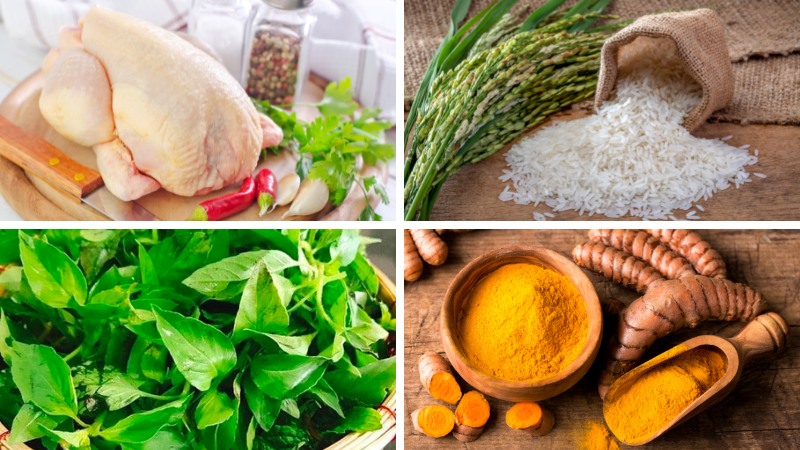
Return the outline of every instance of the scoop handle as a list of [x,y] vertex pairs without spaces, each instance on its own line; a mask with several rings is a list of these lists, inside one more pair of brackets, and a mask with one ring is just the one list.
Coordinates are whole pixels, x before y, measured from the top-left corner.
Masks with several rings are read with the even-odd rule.
[[744,365],[751,361],[777,353],[786,345],[789,331],[788,326],[784,319],[778,314],[774,312],[770,312],[758,316],[753,320],[737,335],[730,339],[737,347],[740,351]]

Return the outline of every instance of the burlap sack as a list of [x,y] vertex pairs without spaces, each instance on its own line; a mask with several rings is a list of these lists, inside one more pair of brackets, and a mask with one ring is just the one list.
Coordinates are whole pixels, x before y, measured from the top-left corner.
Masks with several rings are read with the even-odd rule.
[[684,119],[683,125],[691,132],[706,121],[713,112],[726,106],[731,102],[734,92],[734,76],[726,45],[724,24],[718,15],[710,9],[699,9],[692,11],[643,16],[607,40],[602,49],[601,56],[601,65],[595,99],[595,107],[599,108],[605,100],[611,96],[620,72],[624,52],[637,52],[637,46],[646,45],[648,38],[668,39],[674,42],[674,46],[656,48],[675,48],[678,55],[664,55],[665,58],[676,56],[687,72],[702,88],[702,100]]

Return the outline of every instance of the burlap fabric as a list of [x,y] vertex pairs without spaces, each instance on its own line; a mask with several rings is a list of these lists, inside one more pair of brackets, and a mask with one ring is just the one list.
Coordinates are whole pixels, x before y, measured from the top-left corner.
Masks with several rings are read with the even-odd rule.
[[[717,12],[725,25],[729,56],[733,64],[735,89],[733,101],[728,107],[715,113],[711,119],[738,122],[769,123],[800,123],[800,15],[800,0],[614,0],[606,11],[624,18],[633,18],[666,11],[683,11],[701,8],[709,8]],[[452,0],[405,0],[405,93],[407,99],[414,95],[429,61],[447,30]],[[490,0],[473,0],[470,15],[492,2]],[[520,0],[520,5],[537,6],[545,0]]]
[[[719,16],[711,9],[699,9],[694,11],[657,14],[642,17],[607,40],[603,46],[601,56],[601,65],[595,99],[595,107],[599,107],[612,94],[617,80],[624,53],[635,54],[642,51],[649,52],[656,48],[666,51],[676,51],[678,55],[662,55],[662,59],[677,59],[687,72],[702,88],[703,95],[700,103],[685,116],[683,124],[691,132],[706,121],[713,112],[726,106],[732,101],[734,90],[734,77],[726,43],[724,26]],[[672,40],[676,45],[653,47],[649,38]]]

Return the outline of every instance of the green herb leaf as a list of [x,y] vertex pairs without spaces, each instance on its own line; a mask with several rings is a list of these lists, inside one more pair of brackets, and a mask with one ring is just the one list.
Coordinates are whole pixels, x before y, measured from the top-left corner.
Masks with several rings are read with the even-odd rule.
[[12,346],[11,358],[11,370],[14,381],[21,394],[24,401],[35,405],[44,412],[50,415],[71,417],[76,419],[78,409],[76,395],[72,376],[68,365],[55,351],[52,347],[41,345],[30,345],[15,341]]
[[340,405],[338,396],[331,386],[327,382],[324,378],[317,381],[319,382],[308,391],[315,396],[326,405],[333,409],[340,417],[345,417],[344,413]]
[[228,374],[236,366],[237,356],[234,347],[229,338],[218,330],[196,319],[186,317],[173,312],[162,311],[155,309],[156,320],[159,333],[178,369],[194,387],[201,391],[207,391],[213,383]]
[[115,411],[125,407],[147,394],[139,389],[144,382],[119,373],[114,373],[106,378],[106,380],[101,384],[97,390],[97,394],[104,397],[107,405],[110,411]]
[[306,356],[310,346],[317,333],[295,336],[291,336],[268,333],[263,333],[248,329],[247,329],[242,333],[247,336],[252,336],[256,338],[263,337],[275,343],[282,350],[288,354]]
[[251,377],[261,392],[275,399],[283,399],[296,397],[309,389],[316,384],[325,372],[327,361],[323,358],[292,355],[264,355],[253,359],[251,366]]
[[132,414],[98,433],[99,436],[108,441],[119,443],[142,443],[152,438],[162,429],[180,423],[189,401],[190,397],[166,404],[160,407],[139,413]]
[[227,421],[235,412],[235,401],[227,395],[216,390],[208,390],[201,398],[196,408],[194,417],[198,427],[201,430]]
[[243,330],[248,329],[265,333],[286,331],[289,324],[289,316],[286,308],[280,297],[269,273],[262,269],[254,272],[246,284],[242,296],[234,324],[234,343],[243,340]]
[[240,294],[245,281],[250,278],[257,267],[259,261],[268,253],[264,250],[258,250],[239,254],[205,266],[197,270],[184,280],[183,284],[209,297],[222,298],[229,298]]
[[357,401],[365,405],[376,405],[382,402],[390,389],[394,387],[396,380],[396,358],[392,357],[358,368],[359,376],[354,376],[349,370],[339,369],[325,373],[325,379],[341,398]]
[[40,301],[54,308],[65,308],[73,298],[80,305],[85,302],[87,294],[87,286],[86,279],[75,262],[61,250],[52,245],[38,239],[32,239],[24,236],[28,239],[20,239],[20,255],[22,260],[24,273],[33,292]]
[[261,393],[253,381],[250,375],[246,375],[243,382],[244,396],[248,406],[260,427],[265,431],[269,431],[274,424],[281,410],[281,400],[271,398]]
[[9,444],[20,444],[43,437],[47,434],[46,429],[54,429],[60,422],[44,413],[31,404],[24,404],[14,419],[10,429]]
[[329,83],[326,87],[322,101],[318,104],[318,108],[322,114],[326,116],[335,115],[351,115],[357,110],[358,104],[352,99],[351,86],[351,81],[348,76],[340,82],[335,82]]
[[141,443],[122,443],[122,450],[189,450],[190,444],[186,438],[174,429],[164,428],[159,431],[151,438]]
[[381,417],[377,410],[371,408],[359,407],[354,407],[348,411],[344,420],[331,431],[338,433],[355,432],[362,432],[373,431],[381,429]]

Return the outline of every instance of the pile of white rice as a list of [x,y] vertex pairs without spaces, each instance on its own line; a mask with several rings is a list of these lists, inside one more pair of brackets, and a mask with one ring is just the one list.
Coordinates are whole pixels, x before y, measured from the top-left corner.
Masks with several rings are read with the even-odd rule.
[[[505,155],[509,167],[499,179],[512,182],[499,196],[500,200],[538,207],[541,203],[555,211],[576,210],[581,214],[602,214],[612,219],[628,214],[650,220],[678,219],[676,210],[686,210],[685,219],[698,219],[695,203],[710,198],[715,192],[752,181],[744,168],[757,162],[757,150],[751,156],[747,145],[738,148],[725,144],[724,139],[704,139],[693,137],[681,124],[683,116],[700,102],[701,88],[673,62],[654,58],[644,62],[618,82],[616,97],[606,102],[595,115],[567,122],[557,122],[515,145]],[[534,219],[543,221],[554,216],[551,212],[533,212]]]

